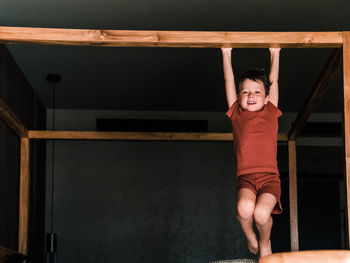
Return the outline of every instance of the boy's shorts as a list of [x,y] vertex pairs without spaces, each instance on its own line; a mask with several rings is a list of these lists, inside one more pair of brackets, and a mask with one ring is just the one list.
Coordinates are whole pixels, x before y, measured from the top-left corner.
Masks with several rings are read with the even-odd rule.
[[237,192],[243,188],[247,188],[251,190],[257,197],[263,193],[267,193],[271,194],[275,197],[277,201],[276,205],[272,211],[272,214],[279,214],[283,212],[280,200],[281,192],[281,186],[279,174],[271,173],[252,173],[250,174],[246,174],[238,176],[237,183]]

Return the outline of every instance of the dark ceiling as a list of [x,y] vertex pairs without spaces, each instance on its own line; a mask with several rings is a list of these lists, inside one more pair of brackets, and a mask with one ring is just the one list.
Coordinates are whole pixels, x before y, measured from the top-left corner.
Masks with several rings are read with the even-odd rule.
[[[62,80],[57,86],[57,108],[177,111],[224,111],[226,107],[220,49],[186,48],[118,48],[22,45],[7,45],[12,54],[36,92],[46,106],[51,107],[51,88],[45,79],[47,73],[56,73],[62,75]],[[44,1],[34,0],[30,1],[2,0],[0,4],[0,26],[16,26],[99,29],[176,30],[237,31],[337,31],[350,30],[350,3],[344,0],[310,1],[291,1],[271,0],[265,1],[201,0],[182,0],[178,1],[160,0],[78,1]],[[280,106],[283,111],[298,112],[327,59],[331,49],[286,49],[281,51],[280,82]],[[236,75],[253,66],[268,67],[269,54],[267,49],[239,49],[234,51],[233,60]],[[342,79],[340,72],[318,108],[319,112],[340,112],[342,108]]]

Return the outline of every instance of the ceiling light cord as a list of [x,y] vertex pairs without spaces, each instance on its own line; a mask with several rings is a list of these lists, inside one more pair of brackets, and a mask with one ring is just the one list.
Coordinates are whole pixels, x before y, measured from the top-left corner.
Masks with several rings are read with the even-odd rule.
[[[48,262],[57,262],[57,257],[56,253],[57,249],[57,235],[54,231],[54,205],[55,173],[55,140],[52,140],[51,169],[51,216],[51,222],[50,228],[51,232],[47,234],[47,242]],[[54,74],[48,74],[46,79],[52,84],[52,130],[55,131],[55,121],[56,101],[56,86],[55,84],[61,80],[61,76]]]

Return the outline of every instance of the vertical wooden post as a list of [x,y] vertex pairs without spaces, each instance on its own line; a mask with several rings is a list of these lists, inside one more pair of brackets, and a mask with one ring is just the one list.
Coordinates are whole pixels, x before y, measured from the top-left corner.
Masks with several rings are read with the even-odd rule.
[[20,149],[21,147],[20,160],[20,185],[19,208],[19,222],[18,245],[18,251],[23,254],[28,254],[28,245],[29,207],[30,182],[30,142],[29,138],[25,137],[21,137],[21,144]]
[[347,215],[346,221],[347,227],[346,235],[347,239],[347,248],[350,249],[350,215],[349,217],[350,209],[350,126],[349,128],[350,122],[350,31],[345,31],[347,32],[343,32],[343,69],[344,91],[344,133],[345,155],[345,170],[346,190],[347,198],[346,196],[347,206],[347,211],[346,215]]
[[290,210],[290,227],[291,247],[291,251],[299,251],[298,225],[298,214],[297,191],[297,175],[296,152],[296,145],[295,140],[288,140],[289,163],[289,188]]

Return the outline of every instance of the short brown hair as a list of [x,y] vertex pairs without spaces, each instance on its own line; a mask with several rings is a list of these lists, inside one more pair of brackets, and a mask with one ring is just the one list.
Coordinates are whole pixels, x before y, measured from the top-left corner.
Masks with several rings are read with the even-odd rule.
[[251,68],[245,72],[239,77],[238,84],[238,88],[237,93],[239,94],[241,90],[241,87],[243,83],[246,79],[249,79],[253,81],[260,81],[263,85],[265,90],[265,94],[268,95],[270,89],[271,83],[268,78],[266,72],[264,68]]

